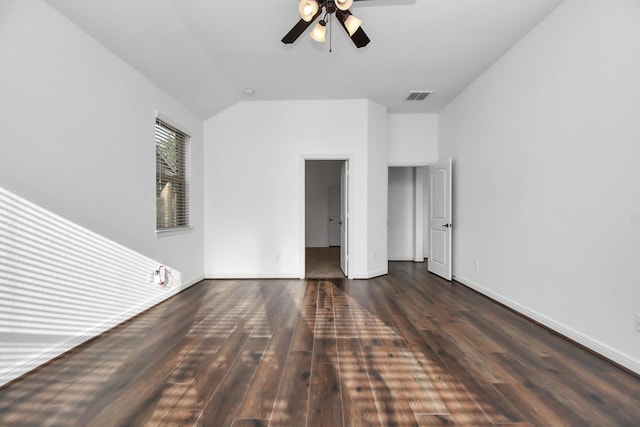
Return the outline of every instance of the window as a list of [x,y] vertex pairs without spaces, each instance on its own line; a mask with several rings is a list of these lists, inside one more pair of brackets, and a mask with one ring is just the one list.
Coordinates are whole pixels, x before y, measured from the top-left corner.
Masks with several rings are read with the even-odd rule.
[[189,136],[159,119],[156,119],[155,137],[156,149],[156,223],[157,232],[189,227],[189,191],[189,163],[190,163],[188,142]]

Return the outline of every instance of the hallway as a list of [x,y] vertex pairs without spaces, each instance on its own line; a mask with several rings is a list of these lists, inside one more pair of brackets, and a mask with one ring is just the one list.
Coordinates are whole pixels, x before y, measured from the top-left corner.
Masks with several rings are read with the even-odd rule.
[[340,247],[307,247],[305,250],[306,261],[305,259],[305,278],[310,279],[319,279],[342,278],[346,278],[340,267]]

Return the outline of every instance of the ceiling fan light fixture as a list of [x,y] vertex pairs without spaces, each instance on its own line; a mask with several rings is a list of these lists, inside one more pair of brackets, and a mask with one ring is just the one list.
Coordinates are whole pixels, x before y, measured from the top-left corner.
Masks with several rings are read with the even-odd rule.
[[316,25],[312,31],[311,34],[311,38],[315,41],[320,43],[324,43],[326,39],[326,23],[324,20],[320,20]]
[[302,19],[306,22],[310,22],[314,16],[315,16],[319,9],[319,3],[315,0],[301,0],[299,4],[299,12]]
[[350,36],[354,36],[353,35],[360,27],[362,21],[351,14],[349,14],[349,15],[344,22],[344,24]]
[[345,11],[349,9],[352,5],[353,4],[353,0],[335,0],[335,4],[337,8],[343,11]]
[[[310,28],[312,24],[317,23],[312,30],[310,35],[313,40],[320,43],[325,43],[327,30],[329,30],[329,43],[331,40],[331,28],[331,19],[333,16],[348,34],[352,42],[358,49],[367,46],[370,40],[361,27],[361,20],[353,16],[348,8],[352,5],[355,0],[299,0],[298,8],[301,18],[285,36],[280,40],[284,44],[292,44],[306,31]],[[323,12],[324,16],[317,21]],[[329,52],[333,51],[330,46]]]

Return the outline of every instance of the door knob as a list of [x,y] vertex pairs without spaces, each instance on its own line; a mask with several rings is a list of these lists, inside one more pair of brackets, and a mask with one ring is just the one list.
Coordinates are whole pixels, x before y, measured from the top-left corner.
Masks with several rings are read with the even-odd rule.
[[450,224],[443,224],[442,227],[447,228],[452,228],[452,224],[448,223]]

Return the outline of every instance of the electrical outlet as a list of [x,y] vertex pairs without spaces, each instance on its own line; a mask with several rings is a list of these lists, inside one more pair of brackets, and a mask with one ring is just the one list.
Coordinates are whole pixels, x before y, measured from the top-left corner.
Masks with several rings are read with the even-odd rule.
[[640,331],[640,313],[637,313],[636,316],[636,329],[639,333]]

